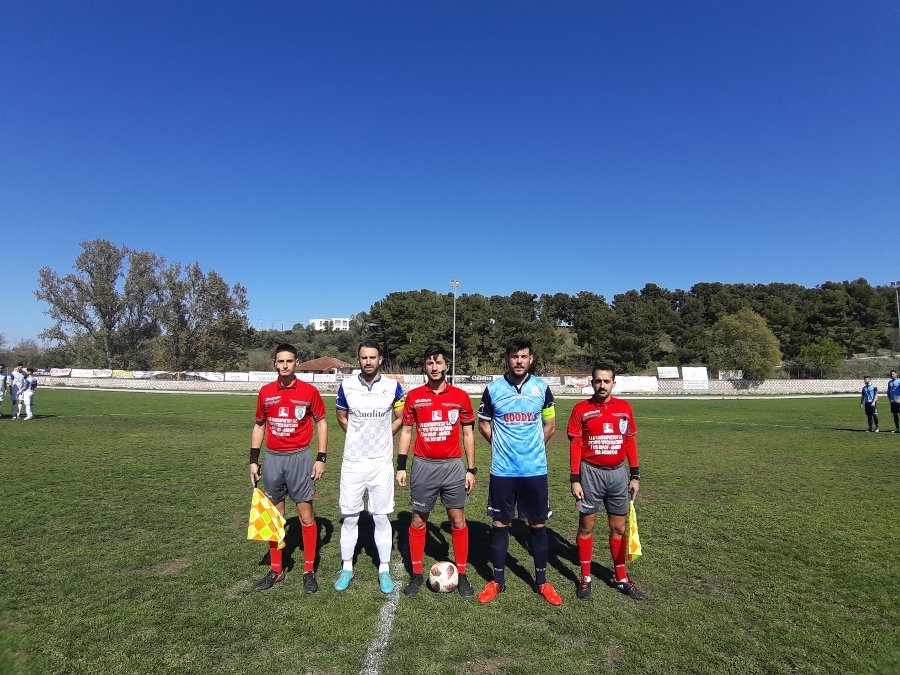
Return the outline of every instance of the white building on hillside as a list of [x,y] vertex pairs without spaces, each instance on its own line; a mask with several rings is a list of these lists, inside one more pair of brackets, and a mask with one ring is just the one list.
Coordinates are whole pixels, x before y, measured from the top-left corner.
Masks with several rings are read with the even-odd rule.
[[333,330],[349,331],[351,318],[349,317],[339,317],[337,318],[316,318],[310,319],[308,325],[317,330],[324,330],[326,327],[326,323],[330,323]]

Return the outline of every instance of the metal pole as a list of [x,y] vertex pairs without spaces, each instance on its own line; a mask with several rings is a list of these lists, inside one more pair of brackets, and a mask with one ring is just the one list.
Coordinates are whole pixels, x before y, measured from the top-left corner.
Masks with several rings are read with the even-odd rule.
[[900,281],[896,281],[891,284],[891,286],[895,291],[895,297],[897,305],[898,331],[898,337],[897,344],[900,345]]
[[453,301],[452,344],[451,382],[452,384],[455,380],[455,370],[456,360],[455,356],[456,348],[456,304],[457,290],[460,284],[460,280],[452,280],[450,282],[453,295]]

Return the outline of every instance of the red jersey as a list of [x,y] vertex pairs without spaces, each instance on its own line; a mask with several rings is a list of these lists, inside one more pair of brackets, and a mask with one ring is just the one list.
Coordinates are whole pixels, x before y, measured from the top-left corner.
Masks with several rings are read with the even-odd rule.
[[278,380],[265,385],[259,390],[256,414],[257,423],[266,423],[266,447],[273,451],[287,451],[300,449],[309,445],[313,434],[314,422],[325,418],[325,409],[323,399],[316,388],[295,378],[289,386],[282,386]]
[[461,458],[460,430],[461,426],[474,424],[474,413],[470,398],[465,391],[448,384],[441,392],[435,392],[426,385],[415,388],[407,394],[403,412],[403,426],[416,426],[417,433],[413,450],[414,455],[434,459]]
[[629,466],[633,468],[639,466],[637,447],[635,436],[637,430],[631,406],[627,401],[611,397],[604,403],[596,402],[593,398],[576,404],[570,416],[567,428],[567,434],[570,440],[570,461],[571,473],[580,473],[581,460],[600,466],[615,466],[628,459]]

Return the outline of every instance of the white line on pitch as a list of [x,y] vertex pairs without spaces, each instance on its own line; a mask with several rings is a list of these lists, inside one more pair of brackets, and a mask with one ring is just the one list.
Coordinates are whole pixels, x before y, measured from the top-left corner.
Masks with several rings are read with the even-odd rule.
[[390,636],[394,619],[399,601],[399,588],[404,570],[398,554],[393,562],[391,570],[396,582],[394,591],[390,595],[380,611],[378,625],[375,636],[368,646],[361,670],[359,675],[380,675],[385,653]]

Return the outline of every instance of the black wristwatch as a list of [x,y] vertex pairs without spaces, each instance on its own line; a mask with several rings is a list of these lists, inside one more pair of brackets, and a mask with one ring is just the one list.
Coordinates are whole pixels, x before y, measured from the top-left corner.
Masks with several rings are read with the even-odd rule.
[[470,474],[476,475],[477,473],[477,467],[466,468],[467,473],[472,473]]

